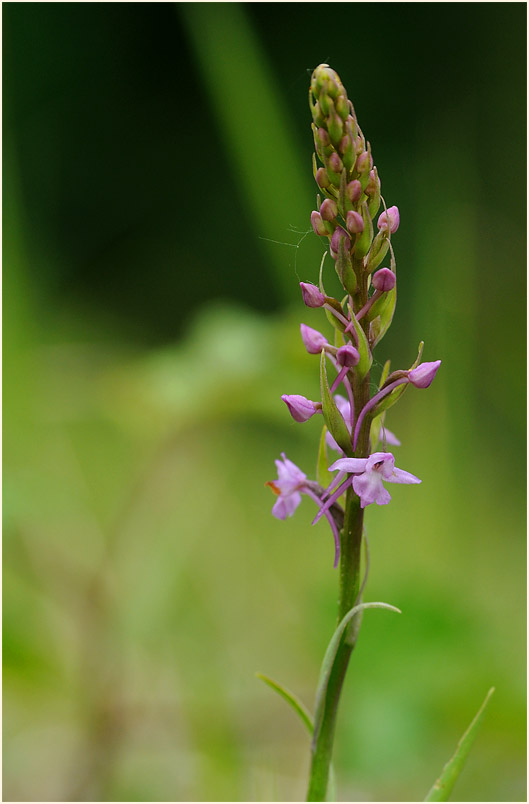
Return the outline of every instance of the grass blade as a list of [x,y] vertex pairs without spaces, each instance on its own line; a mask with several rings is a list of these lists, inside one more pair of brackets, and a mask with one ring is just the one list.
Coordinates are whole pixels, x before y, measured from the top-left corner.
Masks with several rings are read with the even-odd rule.
[[480,708],[466,731],[463,735],[458,744],[454,754],[444,767],[439,777],[430,790],[424,801],[447,801],[460,774],[478,731],[482,721],[486,707],[495,689],[493,686],[487,694]]
[[313,733],[313,722],[311,714],[305,706],[296,695],[272,679],[260,673],[256,673],[255,675],[272,689],[274,690],[289,703],[299,716],[309,731],[312,736]]

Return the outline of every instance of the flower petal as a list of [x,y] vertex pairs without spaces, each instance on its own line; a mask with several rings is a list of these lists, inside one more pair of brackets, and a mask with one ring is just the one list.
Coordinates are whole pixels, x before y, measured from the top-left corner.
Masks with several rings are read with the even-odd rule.
[[301,502],[301,494],[298,492],[294,492],[286,496],[282,495],[278,497],[272,509],[272,513],[276,518],[284,520],[288,516],[292,516],[294,512]]
[[360,498],[362,508],[374,502],[378,504],[386,504],[390,501],[391,497],[382,484],[382,477],[380,473],[376,471],[367,471],[353,478],[353,488],[355,492]]
[[340,458],[329,467],[329,471],[333,471],[337,469],[351,473],[360,473],[365,471],[369,459],[363,458]]
[[394,467],[391,477],[384,477],[389,482],[404,484],[417,484],[422,482],[419,478],[408,472]]

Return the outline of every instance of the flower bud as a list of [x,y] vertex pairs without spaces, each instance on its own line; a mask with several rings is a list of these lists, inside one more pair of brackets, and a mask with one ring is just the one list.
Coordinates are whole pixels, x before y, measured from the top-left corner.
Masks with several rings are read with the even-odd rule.
[[328,117],[327,122],[327,126],[330,138],[333,145],[338,146],[343,135],[343,122],[341,118],[335,112]]
[[352,150],[352,144],[350,136],[346,134],[341,139],[338,146],[339,150],[342,155],[348,150]]
[[324,117],[321,110],[319,102],[316,102],[311,108],[314,124],[318,127],[322,126],[324,122]]
[[338,254],[339,250],[339,245],[340,239],[344,238],[344,243],[346,251],[349,251],[351,247],[351,242],[349,237],[346,231],[342,227],[338,226],[332,236],[330,246],[331,250],[331,254],[335,259]]
[[362,191],[361,185],[360,181],[355,179],[347,184],[346,189],[346,196],[349,201],[354,204],[358,201],[361,195]]
[[441,364],[440,360],[432,362],[420,363],[415,369],[408,371],[408,379],[416,388],[427,388],[432,382]]
[[336,358],[338,363],[343,366],[352,367],[358,365],[360,358],[359,351],[349,343],[337,349]]
[[290,413],[295,421],[301,423],[308,421],[315,413],[321,413],[322,407],[321,403],[316,403],[308,399],[301,395],[285,395],[280,398],[284,401],[288,408]]
[[388,268],[381,268],[372,277],[372,284],[375,289],[383,292],[387,292],[393,289],[396,283],[396,278],[394,273]]
[[315,179],[316,177],[316,181],[320,188],[325,189],[330,186],[330,181],[327,172],[324,168],[321,167],[317,169]]
[[345,122],[349,114],[349,110],[346,95],[341,95],[336,99],[335,106],[336,110],[344,122]]
[[324,147],[329,145],[330,143],[330,139],[328,134],[325,128],[321,127],[320,127],[317,132],[318,137],[320,144]]
[[389,222],[389,231],[393,234],[398,230],[400,222],[400,214],[397,206],[392,206],[386,211],[382,212],[378,220],[377,226],[379,230],[388,230],[388,220]]
[[328,161],[328,165],[331,171],[335,173],[340,173],[343,166],[342,161],[337,153],[333,152],[329,157]]
[[325,302],[325,296],[315,285],[308,283],[300,282],[303,300],[306,306],[313,308],[317,308],[323,306]]
[[370,160],[370,155],[367,151],[363,151],[357,158],[355,166],[356,171],[360,174],[363,174],[367,171],[371,169]]
[[329,234],[326,229],[321,216],[319,212],[313,211],[311,214],[311,223],[314,231],[317,235],[322,236]]
[[346,224],[348,231],[352,234],[357,234],[362,232],[364,228],[364,223],[361,214],[355,211],[347,211]]
[[320,207],[319,212],[323,220],[332,221],[335,219],[338,213],[338,210],[336,202],[333,199],[325,198]]
[[301,336],[306,350],[311,354],[319,354],[328,343],[326,338],[318,331],[302,323],[300,326]]

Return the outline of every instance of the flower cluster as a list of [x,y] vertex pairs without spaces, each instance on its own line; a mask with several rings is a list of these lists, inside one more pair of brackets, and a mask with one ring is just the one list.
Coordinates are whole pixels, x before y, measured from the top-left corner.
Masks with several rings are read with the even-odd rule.
[[[383,483],[416,484],[422,482],[414,475],[396,467],[393,454],[385,450],[388,444],[398,446],[400,441],[384,426],[386,411],[397,402],[409,385],[423,389],[430,386],[442,361],[421,363],[422,343],[417,358],[410,369],[390,372],[389,360],[384,367],[376,393],[370,394],[373,351],[391,325],[396,303],[396,265],[391,239],[401,224],[397,206],[387,208],[381,195],[381,183],[372,157],[370,144],[364,138],[351,103],[338,75],[326,65],[320,65],[312,74],[310,98],[316,154],[313,160],[314,176],[319,188],[318,207],[310,216],[315,234],[325,239],[345,296],[340,300],[326,294],[322,280],[323,259],[318,286],[307,282],[300,283],[303,301],[308,308],[323,308],[335,332],[331,340],[307,325],[301,323],[301,336],[307,353],[320,356],[321,401],[313,401],[300,394],[284,394],[282,398],[294,420],[302,424],[318,414],[323,416],[325,433],[318,462],[337,474],[327,488],[311,480],[283,454],[282,461],[276,461],[279,479],[267,483],[278,497],[271,513],[282,520],[292,515],[306,493],[319,507],[314,522],[325,516],[331,526],[335,543],[335,567],[338,561],[345,509],[339,504],[342,495],[356,495],[363,510],[369,504],[385,505],[392,499]],[[329,466],[326,448],[338,451],[341,456]],[[329,383],[328,365],[334,368],[334,379]],[[390,267],[379,267],[388,254]]]

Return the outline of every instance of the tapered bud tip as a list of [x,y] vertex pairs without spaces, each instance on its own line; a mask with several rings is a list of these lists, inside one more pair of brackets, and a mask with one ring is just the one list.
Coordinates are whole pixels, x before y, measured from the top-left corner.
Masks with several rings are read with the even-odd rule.
[[325,296],[315,285],[308,283],[300,282],[303,300],[306,306],[313,308],[321,307],[325,302]]
[[329,221],[333,221],[336,217],[338,213],[337,203],[333,199],[326,198],[322,203],[319,210],[321,217],[325,220]]
[[382,213],[379,218],[377,225],[379,230],[388,230],[388,220],[389,222],[389,231],[393,234],[398,230],[400,223],[400,214],[397,206],[392,206]]
[[416,368],[409,371],[408,376],[409,381],[417,388],[427,388],[432,382],[441,364],[441,360],[436,361],[421,363]]
[[311,214],[311,223],[314,231],[317,235],[322,236],[328,234],[324,224],[321,216],[319,212],[313,211]]
[[372,277],[372,284],[375,289],[383,292],[387,292],[393,289],[396,283],[396,275],[388,268],[382,268],[375,272]]
[[322,407],[321,403],[316,403],[308,399],[301,395],[285,395],[280,398],[285,402],[294,420],[301,423],[308,421],[315,413],[321,412]]
[[324,347],[328,343],[326,338],[318,331],[302,323],[300,326],[301,336],[306,349],[311,354],[319,354]]
[[364,228],[364,223],[361,215],[357,212],[352,210],[347,212],[346,224],[348,231],[352,234],[357,234],[362,232]]
[[360,358],[359,352],[356,348],[349,344],[347,344],[337,349],[336,358],[338,363],[343,366],[352,367],[357,365]]

